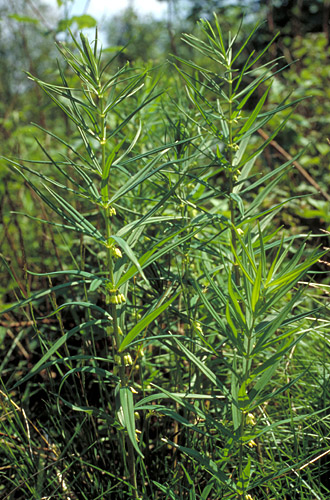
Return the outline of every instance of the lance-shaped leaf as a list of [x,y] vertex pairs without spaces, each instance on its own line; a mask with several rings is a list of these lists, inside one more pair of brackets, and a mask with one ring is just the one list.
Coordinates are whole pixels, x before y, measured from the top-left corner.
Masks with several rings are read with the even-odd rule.
[[144,457],[138,446],[136,436],[136,434],[134,408],[133,394],[130,388],[125,386],[119,388],[120,409],[122,420],[122,422],[127,430],[128,436],[134,448],[139,455],[143,458]]
[[175,341],[181,350],[200,370],[212,383],[216,387],[221,390],[224,395],[226,395],[231,401],[232,397],[230,391],[222,383],[213,371],[202,361],[194,354],[181,343],[178,339],[174,338]]
[[121,343],[119,348],[119,352],[121,352],[127,348],[132,341],[136,338],[139,333],[143,330],[155,319],[172,304],[172,303],[178,296],[181,293],[179,292],[175,295],[168,301],[141,319],[126,336]]
[[118,236],[112,234],[111,239],[115,240],[119,246],[120,246],[127,256],[136,267],[146,282],[149,283],[148,280],[145,275],[140,264],[133,251],[130,247],[128,243],[122,238]]
[[65,308],[66,307],[70,307],[75,306],[87,308],[89,310],[95,310],[112,320],[112,318],[108,312],[102,308],[90,302],[85,302],[73,301],[71,302],[63,303],[63,304],[46,316],[41,317],[36,319],[38,319],[49,318]]
[[237,491],[239,495],[243,495],[246,490],[247,492],[247,490],[249,484],[251,471],[251,458],[249,455],[248,460],[248,461],[245,467],[242,472],[242,476],[238,478],[237,487]]

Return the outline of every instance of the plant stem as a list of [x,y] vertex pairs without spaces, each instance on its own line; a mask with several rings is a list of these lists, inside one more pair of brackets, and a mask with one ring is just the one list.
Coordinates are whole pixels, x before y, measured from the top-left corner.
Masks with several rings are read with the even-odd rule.
[[[109,199],[109,180],[104,181],[104,175],[102,175],[102,188],[103,216],[105,221],[106,237],[107,242],[106,249],[106,255],[107,277],[111,284],[111,292],[106,294],[106,307],[112,317],[113,331],[113,337],[114,341],[112,344],[114,354],[114,362],[117,366],[120,380],[120,386],[123,387],[127,385],[127,379],[125,365],[124,354],[119,352],[120,343],[120,337],[118,321],[117,306],[112,300],[116,295],[117,291],[115,288],[113,268],[114,268],[111,239],[111,213],[108,205]],[[104,97],[101,93],[99,97],[99,106],[101,121],[100,139],[101,149],[101,160],[102,174],[104,174],[106,166],[106,145],[107,141],[106,124],[106,118],[104,108]],[[133,498],[138,498],[137,487],[134,449],[127,435],[126,435],[126,444],[128,456],[128,465],[130,478],[130,482],[133,487]],[[123,460],[125,463],[125,440],[123,435]],[[108,338],[111,334],[110,324],[107,328],[107,332]]]
[[[229,178],[229,194],[233,193],[234,181],[234,177],[233,158],[234,160],[233,149],[234,146],[233,141],[233,111],[232,107],[233,103],[232,94],[232,80],[233,76],[232,71],[229,71],[228,81],[229,89],[228,93],[229,101],[229,119],[228,123],[229,133],[229,137],[228,158],[230,167]],[[232,225],[235,225],[235,204],[234,200],[230,196],[229,203],[230,217]],[[237,246],[237,239],[236,234],[233,228],[231,230],[231,239],[233,246],[236,252]],[[239,285],[239,281],[240,279],[238,266],[235,263],[234,267],[234,271],[235,281],[236,285]]]
[[[228,92],[229,102],[229,121],[228,125],[229,131],[229,139],[228,158],[230,167],[229,180],[229,194],[233,193],[234,181],[234,168],[233,164],[234,156],[233,131],[233,98],[232,94],[233,74],[230,69],[228,79],[228,84],[229,88]],[[245,431],[245,425],[246,413],[241,410],[240,438],[239,451],[239,479],[241,486],[241,492],[238,496],[240,500],[244,500],[245,496],[245,487],[243,470],[244,448],[244,444],[243,439]],[[230,217],[232,225],[233,227],[235,224],[235,202],[231,196],[229,201]],[[234,266],[234,277],[236,286],[239,286],[240,282],[240,276],[239,267],[235,261]],[[235,230],[231,227],[231,240],[236,254],[237,246],[237,238]],[[245,364],[244,382],[248,379],[249,369],[249,362],[246,358],[246,363],[243,359],[243,368]],[[249,335],[248,342],[247,356],[249,356],[250,348],[250,337]]]
[[242,418],[240,428],[240,439],[239,460],[239,480],[241,481],[242,489],[242,493],[239,493],[239,499],[244,500],[245,496],[245,486],[243,474],[243,461],[244,449],[243,438],[245,431],[245,420],[246,416],[245,412],[242,411]]

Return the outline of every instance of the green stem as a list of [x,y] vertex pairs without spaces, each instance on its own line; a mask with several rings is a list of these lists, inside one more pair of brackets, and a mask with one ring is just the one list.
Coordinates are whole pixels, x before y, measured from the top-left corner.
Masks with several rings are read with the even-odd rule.
[[[233,116],[232,118],[233,110],[232,87],[232,80],[233,76],[230,70],[228,79],[229,91],[229,124],[228,122],[229,130],[229,139],[228,158],[230,167],[229,180],[229,191],[230,195],[233,191],[234,183],[234,174],[233,161],[234,157],[233,152]],[[231,223],[235,226],[235,204],[234,200],[230,196],[229,202],[229,206]],[[233,228],[231,230],[231,238],[233,246],[236,252],[237,246],[237,239],[236,234]],[[235,283],[238,285],[240,279],[238,266],[235,263],[234,268]]]
[[[228,158],[230,166],[229,181],[229,193],[233,193],[234,183],[234,175],[235,175],[233,163],[234,158],[233,129],[233,102],[232,89],[233,79],[232,71],[230,71],[228,79],[229,91],[229,121],[228,125],[229,131],[229,139]],[[239,493],[238,498],[241,500],[245,500],[245,487],[243,471],[244,449],[244,442],[243,440],[245,432],[245,425],[246,415],[244,411],[242,411],[242,418],[240,428],[239,462],[239,480],[241,483],[241,489],[242,493]],[[229,205],[231,222],[234,227],[235,224],[235,202],[230,196]],[[239,286],[240,282],[240,274],[238,265],[235,262],[234,267],[234,276],[236,285]],[[237,252],[237,237],[234,229],[232,227],[231,232],[231,239],[233,247]],[[244,380],[248,380],[249,368],[249,360],[246,358]],[[250,348],[248,345],[248,357],[249,355]],[[250,343],[250,337],[247,342]]]
[[[244,374],[243,378],[245,383],[249,380],[251,371],[251,365],[250,358],[251,352],[253,348],[252,341],[252,333],[255,325],[255,321],[253,321],[251,328],[246,332],[245,337],[246,341],[246,345],[244,344],[246,350],[246,354],[243,359],[243,370]],[[243,472],[244,444],[243,440],[245,432],[246,418],[246,412],[242,410],[242,419],[240,429],[240,440],[239,463],[239,477],[242,484],[242,495],[238,498],[245,499],[245,486]]]
[[242,417],[240,429],[240,439],[239,460],[239,480],[241,481],[242,489],[242,494],[239,494],[239,498],[240,500],[244,500],[245,498],[245,486],[243,474],[243,466],[244,450],[244,446],[243,439],[245,431],[245,419],[246,417],[245,412],[242,412]]
[[[100,135],[101,150],[102,184],[101,192],[103,205],[103,216],[105,220],[106,236],[107,243],[106,250],[106,255],[107,277],[111,284],[112,292],[107,294],[106,299],[106,307],[113,319],[113,341],[112,345],[114,354],[114,362],[118,369],[121,387],[127,386],[127,379],[125,365],[124,354],[119,352],[120,338],[117,309],[116,304],[112,302],[113,297],[116,293],[114,281],[114,266],[111,241],[111,218],[110,207],[108,206],[109,198],[109,180],[104,175],[106,167],[106,145],[107,141],[106,126],[106,118],[104,110],[104,98],[102,94],[99,97],[99,107],[101,120]],[[126,435],[126,445],[128,457],[128,465],[130,478],[130,482],[133,488],[133,498],[138,499],[136,474],[134,449],[128,437]],[[123,461],[126,462],[125,440],[123,435]],[[107,331],[108,339],[111,335],[111,328],[109,324]]]

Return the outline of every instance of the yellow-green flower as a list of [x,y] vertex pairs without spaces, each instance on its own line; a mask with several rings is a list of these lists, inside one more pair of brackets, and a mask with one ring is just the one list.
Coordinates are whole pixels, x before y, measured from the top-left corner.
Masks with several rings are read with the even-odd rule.
[[256,421],[254,415],[252,413],[248,413],[246,417],[246,424],[249,425],[253,426],[256,425]]

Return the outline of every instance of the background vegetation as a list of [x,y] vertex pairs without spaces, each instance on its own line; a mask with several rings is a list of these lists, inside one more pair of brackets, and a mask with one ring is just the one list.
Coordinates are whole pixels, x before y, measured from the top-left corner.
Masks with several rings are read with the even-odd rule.
[[[103,24],[101,35],[103,51],[99,61],[94,43],[96,20],[85,12],[72,16],[72,1],[59,1],[56,13],[40,2],[0,2],[1,72],[0,90],[1,178],[1,248],[0,405],[0,497],[9,499],[74,498],[244,499],[321,499],[329,497],[329,258],[323,250],[329,248],[329,164],[330,112],[328,80],[330,72],[329,23],[329,1],[247,1],[244,16],[238,3],[209,0],[167,1],[167,20],[142,19],[132,8]],[[250,91],[235,94],[230,82],[231,66],[214,25],[213,11],[218,15],[225,46],[239,30],[232,76],[242,73],[239,89],[254,89],[240,110],[239,104]],[[211,56],[200,40],[217,40],[218,53]],[[249,69],[244,65],[253,51],[261,56]],[[259,22],[261,26],[246,46],[244,41]],[[102,84],[112,105],[105,111]],[[101,72],[99,68],[118,53],[112,64]],[[79,69],[72,53],[82,61]],[[78,36],[82,28],[88,38]]]

